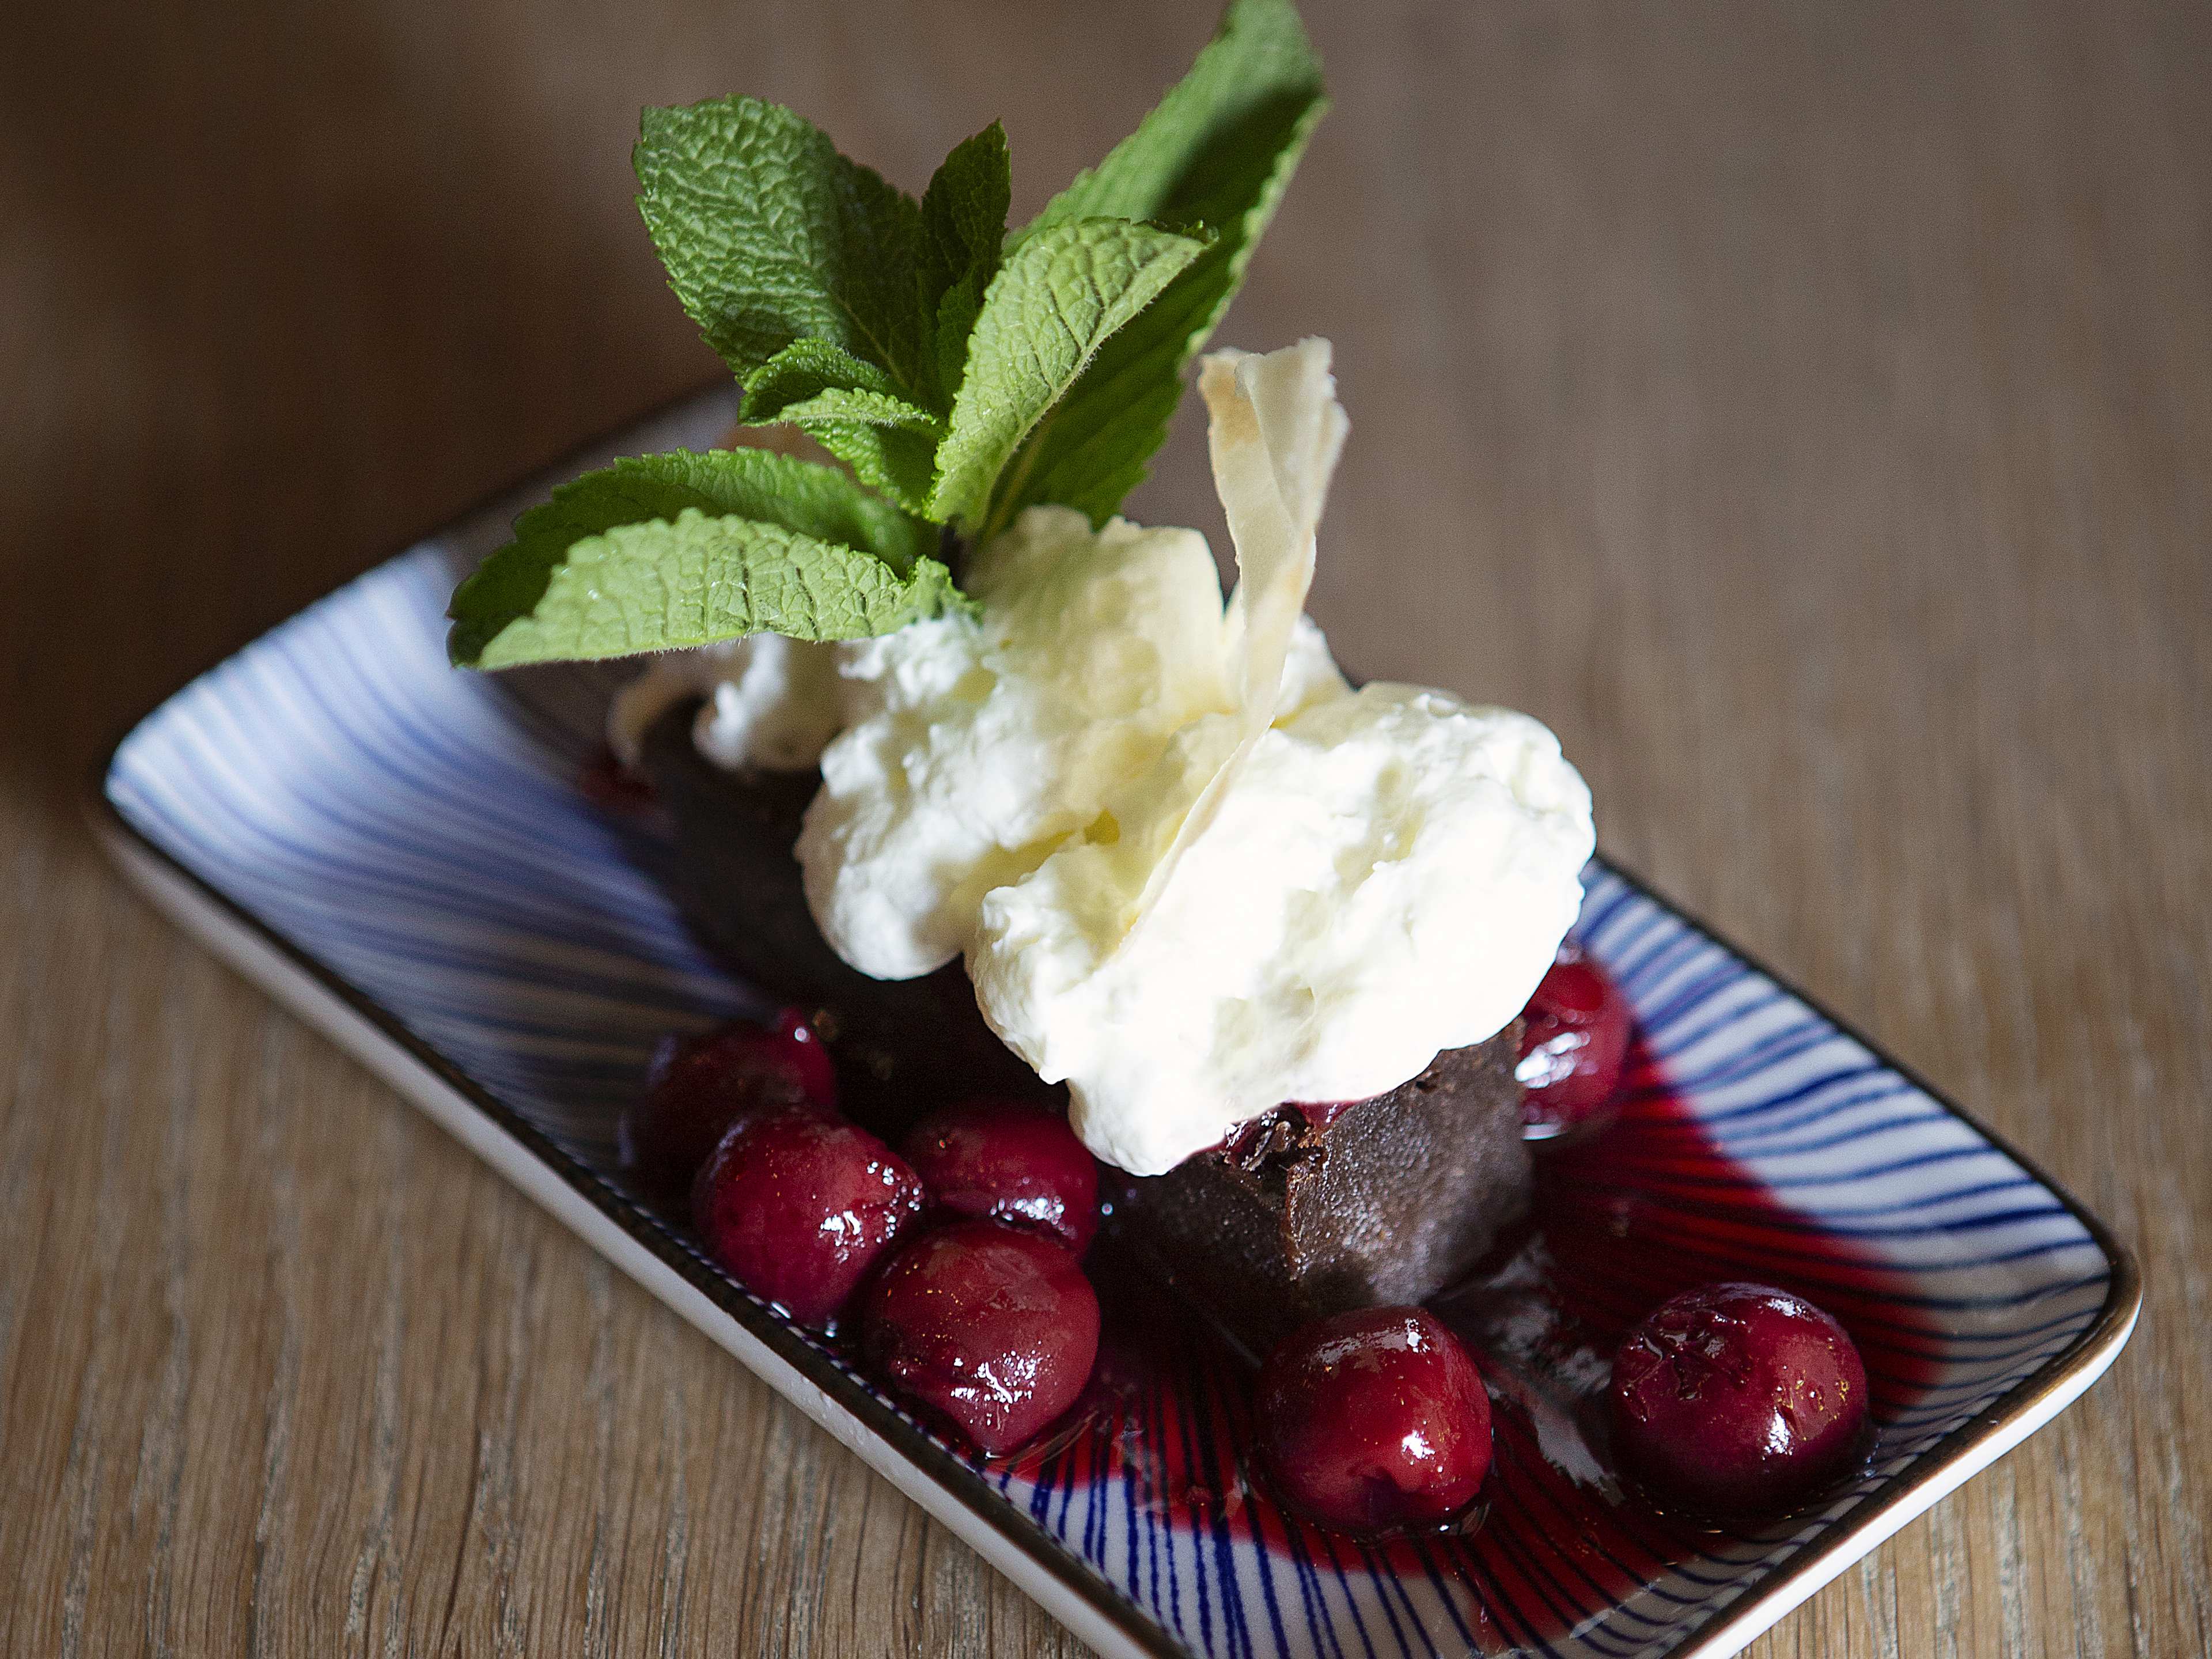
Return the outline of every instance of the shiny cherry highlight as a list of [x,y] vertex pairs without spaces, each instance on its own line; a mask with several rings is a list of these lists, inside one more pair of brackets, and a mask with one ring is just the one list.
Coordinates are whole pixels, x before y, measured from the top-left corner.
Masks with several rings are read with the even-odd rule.
[[646,1091],[617,1124],[618,1153],[624,1168],[656,1194],[672,1197],[686,1192],[707,1158],[735,1123],[768,1111],[790,1109],[833,1111],[838,1097],[834,1068],[816,1032],[797,1009],[786,1009],[770,1029],[739,1021],[690,1039],[665,1038],[648,1067]]
[[694,1220],[713,1258],[757,1295],[782,1306],[801,1324],[824,1327],[837,1315],[880,1255],[915,1223],[924,1206],[924,1188],[909,1167],[878,1139],[855,1126],[806,1112],[784,1111],[754,1116],[732,1127],[698,1174],[693,1197]]
[[1050,1237],[987,1220],[963,1220],[923,1233],[896,1251],[856,1304],[860,1349],[872,1370],[949,1420],[988,1455],[1006,1452],[1036,1436],[1073,1405],[1088,1380],[1097,1352],[1100,1307],[1074,1255]]
[[1794,1507],[1854,1466],[1864,1449],[1869,1405],[1867,1372],[1853,1340],[1832,1316],[1798,1296],[1771,1286],[1733,1281],[1701,1286],[1671,1297],[1628,1335],[1615,1360],[1610,1400],[1615,1448],[1622,1463],[1658,1499],[1715,1516],[1758,1516]]
[[1524,1087],[1523,1121],[1530,1139],[1552,1139],[1605,1121],[1619,1086],[1632,1023],[1626,997],[1610,975],[1579,946],[1565,942],[1525,1009],[1516,1074]]
[[1259,1383],[1259,1444],[1267,1471],[1278,1490],[1296,1509],[1325,1525],[1363,1534],[1447,1522],[1474,1502],[1492,1461],[1490,1404],[1476,1364],[1456,1337],[1431,1314],[1415,1306],[1357,1310],[1308,1324],[1283,1342],[1265,1363]]
[[1095,1161],[1063,1117],[1042,1107],[1018,1100],[973,1098],[933,1112],[918,1122],[902,1141],[901,1149],[936,1203],[957,1214],[1040,1229],[1055,1236],[1079,1257],[1088,1247],[1098,1222],[1098,1173]]

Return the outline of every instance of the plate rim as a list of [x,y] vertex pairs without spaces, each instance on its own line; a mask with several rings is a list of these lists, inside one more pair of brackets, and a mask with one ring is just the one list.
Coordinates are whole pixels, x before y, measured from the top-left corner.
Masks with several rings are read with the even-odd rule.
[[[124,815],[106,787],[122,748],[145,721],[238,653],[234,650],[155,703],[97,758],[80,805],[91,831],[130,884],[185,933],[362,1063],[619,1267],[939,1519],[1093,1647],[1158,1659],[1187,1659],[1191,1650],[1086,1561],[1017,1510],[972,1468],[830,1363],[781,1320],[744,1297],[672,1227],[560,1146],[404,1025],[380,1003],[184,863]],[[1869,1551],[2053,1418],[2112,1365],[2139,1319],[2143,1293],[2136,1255],[2106,1224],[2033,1158],[1804,988],[1602,852],[1594,861],[1634,891],[1791,996],[2013,1161],[2057,1200],[2103,1254],[2110,1279],[2099,1313],[2063,1349],[1870,1491],[1816,1538],[1735,1596],[1683,1628],[1663,1659],[1720,1659],[1753,1638]],[[559,478],[570,462],[703,398],[719,381],[662,403],[495,491],[391,556],[397,559],[537,485]],[[709,1321],[717,1313],[762,1352],[747,1352]],[[391,562],[387,558],[310,603],[318,606]],[[789,1377],[763,1370],[763,1356]]]

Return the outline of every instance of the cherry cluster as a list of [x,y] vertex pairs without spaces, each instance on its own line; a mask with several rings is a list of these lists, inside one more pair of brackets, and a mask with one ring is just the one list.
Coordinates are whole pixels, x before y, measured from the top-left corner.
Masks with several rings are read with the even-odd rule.
[[[1098,1168],[1063,1118],[1030,1102],[976,1097],[930,1114],[893,1146],[838,1114],[836,1073],[815,1030],[794,1010],[767,1027],[740,1024],[662,1048],[620,1137],[625,1168],[661,1199],[688,1203],[705,1248],[738,1281],[803,1325],[848,1335],[866,1365],[989,1455],[1018,1448],[1067,1412],[1085,1389],[1099,1346],[1099,1302],[1080,1263],[1099,1224]],[[1865,1443],[1868,1376],[1848,1334],[1821,1309],[1774,1286],[1725,1282],[1685,1291],[1651,1313],[1620,1346],[1608,1392],[1614,1448],[1623,1468],[1660,1502],[1719,1518],[1767,1515],[1802,1500],[1849,1468]],[[1321,1524],[1366,1534],[1450,1523],[1474,1505],[1492,1461],[1492,1407],[1480,1368],[1461,1340],[1427,1309],[1399,1306],[1356,1310],[1302,1327],[1270,1355],[1259,1377],[1260,1463],[1285,1501]],[[1583,1138],[1612,1121],[1631,1029],[1626,999],[1602,967],[1566,945],[1524,1015],[1522,1069],[1530,1139]]]
[[665,1045],[621,1134],[623,1161],[643,1185],[670,1199],[689,1188],[692,1218],[710,1255],[746,1287],[810,1328],[848,1329],[868,1366],[990,1455],[1031,1438],[1073,1405],[1091,1374],[1099,1337],[1098,1301],[1079,1263],[1098,1222],[1097,1165],[1062,1119],[1029,1103],[980,1098],[945,1108],[918,1122],[896,1149],[838,1114],[836,1073],[812,1027],[789,1010],[769,1029],[737,1024],[684,1043]]

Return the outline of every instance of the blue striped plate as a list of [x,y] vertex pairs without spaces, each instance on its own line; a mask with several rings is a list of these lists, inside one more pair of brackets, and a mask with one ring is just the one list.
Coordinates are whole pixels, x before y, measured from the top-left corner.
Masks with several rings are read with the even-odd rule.
[[[483,678],[447,668],[441,612],[453,578],[501,541],[514,512],[558,479],[616,454],[712,442],[732,412],[720,392],[693,398],[482,510],[319,603],[171,697],[118,747],[94,811],[99,830],[130,876],[186,928],[344,1045],[623,1267],[753,1368],[1102,1651],[1114,1656],[1719,1655],[1733,1651],[1856,1558],[2059,1411],[2111,1363],[2140,1303],[2133,1262],[2094,1217],[1951,1104],[1627,876],[1593,866],[1580,937],[1625,982],[1639,1022],[1624,1121],[1593,1150],[1547,1160],[1547,1228],[1440,1305],[1486,1356],[1499,1440],[1481,1522],[1455,1534],[1363,1546],[1301,1525],[1242,1481],[1249,1380],[1206,1340],[1115,1338],[1077,1426],[1012,1462],[981,1462],[954,1450],[822,1343],[752,1300],[622,1184],[611,1131],[657,1037],[767,1007],[688,935],[662,885],[672,847],[654,818],[595,806],[575,785],[598,741],[609,676],[572,669]],[[1767,1528],[1727,1534],[1670,1523],[1613,1480],[1591,1403],[1618,1332],[1676,1283],[1733,1275],[1800,1286],[1853,1328],[1875,1373],[1879,1438],[1862,1475],[1819,1506]]]

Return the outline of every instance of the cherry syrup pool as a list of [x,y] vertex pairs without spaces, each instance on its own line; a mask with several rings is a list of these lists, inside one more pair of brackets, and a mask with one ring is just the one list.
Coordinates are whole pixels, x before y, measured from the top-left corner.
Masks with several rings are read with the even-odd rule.
[[1443,1528],[1365,1539],[1322,1528],[1296,1517],[1269,1492],[1255,1456],[1255,1368],[1222,1337],[1097,1249],[1090,1261],[1105,1316],[1097,1367],[1084,1399],[1055,1433],[990,1468],[1031,1490],[1033,1504],[1099,1480],[1121,1484],[1136,1506],[1167,1525],[1261,1544],[1293,1576],[1376,1571],[1456,1583],[1468,1645],[1485,1652],[1553,1641],[1705,1548],[1738,1534],[1658,1505],[1623,1474],[1610,1442],[1607,1397],[1613,1356],[1625,1334],[1669,1296],[1713,1279],[1757,1279],[1796,1292],[1836,1316],[1867,1364],[1875,1432],[1914,1405],[1933,1378],[1936,1331],[1914,1308],[1906,1280],[1856,1243],[1790,1208],[1717,1146],[1638,1037],[1629,1046],[1616,1122],[1589,1141],[1540,1151],[1533,1212],[1470,1276],[1429,1304],[1476,1356],[1491,1396],[1494,1438],[1492,1469],[1474,1505]]

